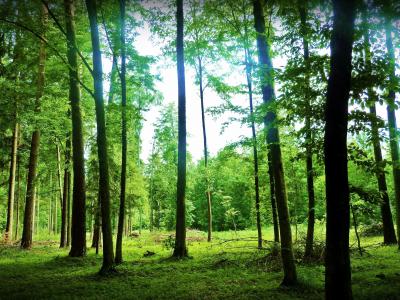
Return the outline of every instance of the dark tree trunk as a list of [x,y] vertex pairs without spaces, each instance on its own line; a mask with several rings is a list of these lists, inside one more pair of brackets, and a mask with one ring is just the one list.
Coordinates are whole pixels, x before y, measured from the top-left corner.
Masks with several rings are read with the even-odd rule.
[[[17,157],[17,187],[15,200],[16,200],[15,204],[16,210],[16,215],[15,234],[14,238],[15,240],[18,238],[19,222],[20,217],[19,219],[20,212],[19,214],[20,208],[20,198],[21,192],[20,185],[21,181],[20,172],[20,155],[18,152]],[[18,143],[19,145],[19,140]]]
[[264,120],[266,131],[267,129],[267,143],[271,154],[271,158],[275,187],[276,201],[279,221],[281,244],[281,252],[284,274],[282,285],[290,286],[297,284],[297,275],[292,246],[292,238],[285,182],[278,128],[276,123],[277,119],[276,113],[270,108],[275,101],[273,78],[273,69],[269,51],[270,51],[266,36],[263,4],[263,0],[253,0],[254,10],[255,27],[257,34],[257,42],[259,63],[262,73],[261,77],[263,101],[269,108]]
[[113,248],[112,231],[110,215],[110,201],[109,178],[108,164],[107,143],[105,121],[104,103],[103,96],[103,79],[102,62],[98,26],[96,1],[92,0],[86,0],[86,4],[90,23],[92,45],[93,51],[93,71],[95,103],[96,111],[97,135],[98,156],[99,166],[99,189],[101,202],[102,222],[103,244],[103,264],[100,273],[105,274],[114,270],[114,255]]
[[397,127],[395,111],[395,100],[396,96],[393,88],[396,84],[397,80],[395,72],[395,57],[392,36],[393,28],[391,14],[390,1],[385,1],[385,8],[386,22],[385,27],[386,41],[387,53],[390,67],[389,76],[390,86],[388,90],[387,104],[387,110],[389,130],[390,145],[390,149],[393,166],[393,176],[395,191],[396,214],[397,232],[398,236],[397,241],[400,249],[400,169],[399,150],[397,132]]
[[67,54],[68,62],[70,66],[69,75],[69,99],[71,106],[72,130],[72,147],[73,169],[73,187],[72,208],[71,231],[71,247],[69,255],[73,257],[80,257],[86,255],[86,196],[85,181],[84,158],[84,150],[82,122],[80,107],[80,90],[78,81],[79,77],[77,58],[76,43],[75,24],[74,17],[75,13],[74,0],[64,0],[65,13],[66,17],[67,47],[68,45]]
[[261,249],[263,244],[262,235],[261,221],[260,212],[260,207],[259,184],[258,157],[257,145],[257,141],[254,117],[253,100],[253,96],[251,72],[250,57],[247,47],[245,49],[246,76],[247,81],[247,85],[249,101],[249,107],[251,123],[252,135],[253,150],[254,176],[255,198],[256,220],[257,231],[258,237],[258,248]]
[[186,169],[186,102],[185,79],[184,52],[184,25],[183,4],[183,0],[176,0],[177,8],[177,12],[176,16],[177,24],[177,34],[176,45],[177,63],[178,85],[178,167],[177,190],[176,224],[176,231],[175,244],[173,256],[179,258],[187,256],[186,239],[185,208]]
[[71,243],[71,177],[72,175],[70,170],[69,175],[68,187],[67,196],[68,194],[67,201],[67,231],[66,242],[66,246],[69,247]]
[[347,135],[348,113],[348,102],[351,85],[352,53],[355,11],[355,0],[333,0],[334,16],[333,30],[331,38],[331,51],[330,74],[328,84],[327,100],[325,110],[325,118],[326,122],[324,142],[327,210],[325,274],[325,293],[326,299],[352,299],[351,276],[349,249],[349,231],[350,221],[347,158]]
[[115,262],[118,264],[123,261],[122,254],[122,239],[124,226],[125,216],[125,205],[126,183],[127,155],[127,131],[126,108],[126,60],[125,37],[125,0],[120,0],[120,23],[121,29],[120,33],[121,47],[121,72],[120,76],[121,84],[121,96],[122,100],[121,105],[121,117],[122,127],[121,138],[122,150],[121,157],[122,157],[121,166],[120,198],[119,216],[118,223],[118,228],[116,246],[116,253]]
[[[371,119],[371,131],[375,162],[377,167],[376,172],[375,172],[378,184],[378,188],[382,198],[381,205],[381,214],[383,226],[384,238],[384,244],[394,244],[397,242],[393,222],[386,182],[386,175],[384,169],[384,164],[382,156],[379,133],[379,127],[377,122],[376,105],[375,106],[376,97],[372,88],[368,88],[367,92],[369,101],[372,103],[369,108]],[[365,30],[364,37],[364,47],[365,63],[367,67],[370,67],[371,63],[370,42],[368,29]],[[367,12],[365,7],[363,13],[363,21],[364,25],[368,26]]]
[[[32,245],[33,223],[34,211],[35,189],[35,185],[37,169],[37,165],[39,150],[40,136],[40,132],[37,127],[32,134],[30,156],[29,161],[26,198],[22,238],[21,241],[21,248],[26,249],[30,249]],[[40,102],[44,91],[45,71],[45,61],[46,59],[45,42],[40,40],[39,59],[39,64],[37,82],[37,87],[35,103],[35,112],[37,115],[40,111]],[[42,4],[42,12],[41,21],[42,31],[41,35],[44,37],[48,13],[46,7]]]
[[310,69],[309,58],[310,58],[309,49],[309,43],[307,37],[307,25],[308,11],[307,6],[308,2],[299,0],[299,11],[301,23],[301,31],[303,42],[303,56],[306,70],[305,79],[305,103],[306,107],[305,128],[306,136],[305,140],[306,146],[306,163],[307,181],[308,203],[308,221],[306,243],[304,256],[309,257],[312,255],[313,251],[314,234],[315,216],[315,206],[314,181],[312,151],[312,143],[311,120],[311,106],[309,89],[310,91],[310,81],[308,73]]
[[69,194],[68,196],[70,181],[70,171],[69,167],[70,163],[70,150],[71,146],[70,135],[69,133],[66,140],[65,161],[64,172],[63,193],[61,213],[61,229],[60,244],[60,248],[62,248],[66,247],[67,243],[67,238],[68,206],[68,200]]
[[269,151],[268,151],[268,170],[270,185],[270,194],[271,208],[273,220],[274,236],[274,241],[275,243],[279,243],[280,241],[279,226],[277,210],[276,203],[275,191],[275,187],[273,173],[271,156],[271,152]]
[[13,239],[12,233],[13,225],[14,210],[15,188],[16,169],[17,161],[18,140],[19,132],[19,124],[17,120],[15,121],[12,140],[11,155],[10,169],[9,180],[8,201],[7,218],[6,224],[5,241],[7,242]]
[[92,243],[91,247],[94,248],[96,248],[96,253],[98,253],[98,250],[100,242],[100,238],[101,218],[101,210],[100,195],[98,195],[98,199],[97,204],[95,210],[94,222],[93,233]]
[[207,143],[206,126],[205,119],[204,98],[203,75],[203,70],[202,61],[200,57],[198,57],[199,77],[199,82],[200,98],[201,106],[202,126],[203,140],[204,160],[205,168],[206,184],[207,192],[206,190],[207,204],[208,231],[207,241],[210,242],[212,238],[212,203],[210,186],[210,182],[208,168],[208,152]]

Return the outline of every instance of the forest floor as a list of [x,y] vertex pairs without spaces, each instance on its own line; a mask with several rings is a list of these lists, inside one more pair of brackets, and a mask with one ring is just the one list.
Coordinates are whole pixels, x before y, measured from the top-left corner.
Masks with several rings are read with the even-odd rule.
[[[48,298],[145,299],[317,299],[323,299],[324,271],[321,254],[317,254],[314,261],[306,263],[298,257],[297,262],[300,284],[295,289],[279,288],[282,276],[279,258],[271,254],[271,247],[266,246],[265,250],[256,250],[256,231],[222,232],[215,232],[213,242],[207,243],[205,233],[197,231],[188,231],[188,248],[191,258],[179,261],[170,259],[171,251],[167,232],[143,233],[138,237],[127,237],[124,243],[124,263],[118,266],[116,273],[107,277],[101,277],[97,274],[102,262],[101,255],[96,255],[94,249],[88,249],[88,255],[83,258],[69,258],[67,250],[59,249],[55,237],[44,237],[35,243],[31,251],[20,250],[18,246],[0,245],[0,299],[31,298],[39,299]],[[395,246],[381,246],[379,237],[362,238],[362,245],[365,251],[361,257],[352,241],[353,294],[355,299],[400,299],[400,253]],[[271,240],[272,232],[264,229],[267,240]],[[299,238],[296,248],[301,249],[302,245]],[[296,251],[297,256],[301,255],[300,251]]]

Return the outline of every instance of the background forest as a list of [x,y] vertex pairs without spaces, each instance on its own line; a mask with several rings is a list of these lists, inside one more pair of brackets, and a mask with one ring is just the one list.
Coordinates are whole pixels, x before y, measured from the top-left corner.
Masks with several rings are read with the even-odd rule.
[[[132,271],[126,262],[134,260],[151,276],[168,277],[170,270],[160,268],[159,256],[181,258],[194,255],[193,268],[197,270],[202,262],[213,257],[212,268],[223,268],[222,279],[236,276],[258,281],[256,274],[240,274],[244,269],[280,272],[271,282],[296,289],[270,292],[270,297],[315,298],[325,297],[329,299],[352,299],[350,256],[352,261],[355,297],[362,299],[396,299],[399,286],[400,177],[397,120],[400,35],[400,4],[391,0],[314,1],[254,0],[116,1],[74,0],[54,1],[0,0],[0,233],[0,266],[10,273],[30,275],[36,272],[34,266],[27,268],[27,260],[53,259],[49,270],[85,268],[89,275],[99,268],[98,256],[102,258],[101,275]],[[169,289],[165,282],[157,282],[127,298],[249,298],[252,292],[241,289],[242,282],[232,283],[232,291],[226,291],[225,282],[215,279],[215,294],[207,294],[209,282],[197,287],[186,282],[187,291],[175,286],[176,294],[151,294],[157,289]],[[12,288],[24,285],[10,276],[3,296],[26,297]],[[60,297],[57,279],[45,294],[33,294],[38,298]],[[73,293],[70,297],[92,297],[98,287],[92,281],[87,294]],[[61,252],[63,256],[84,257],[82,262],[57,260]],[[174,266],[176,273],[188,271],[188,266]],[[104,291],[99,297],[123,296]],[[268,298],[260,288],[255,297]],[[151,263],[141,265],[144,253]],[[177,277],[176,282],[199,280]],[[116,276],[108,284],[121,284]],[[311,283],[316,272],[319,283]]]

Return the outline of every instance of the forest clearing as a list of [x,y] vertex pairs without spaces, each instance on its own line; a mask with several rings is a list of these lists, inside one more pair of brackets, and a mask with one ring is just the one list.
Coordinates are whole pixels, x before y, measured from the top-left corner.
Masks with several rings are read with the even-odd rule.
[[400,104],[400,2],[395,0],[38,0],[0,0],[0,299],[104,298],[171,299],[400,299],[400,177],[399,122],[396,118]]
[[[187,237],[191,257],[181,261],[171,260],[171,252],[166,243],[171,233],[165,232],[152,233],[144,232],[138,237],[128,237],[124,243],[124,263],[117,267],[118,272],[103,278],[96,273],[101,265],[101,256],[95,254],[95,249],[89,249],[87,256],[83,259],[69,258],[66,250],[60,250],[54,236],[43,236],[30,254],[15,246],[2,247],[0,253],[0,289],[7,298],[29,298],[42,299],[46,298],[127,299],[308,299],[322,299],[324,291],[323,256],[309,262],[302,262],[301,243],[294,245],[298,266],[300,284],[294,289],[280,288],[281,270],[279,255],[272,256],[269,248],[257,250],[257,230],[220,232],[216,233],[212,243],[207,243],[207,233],[189,230]],[[398,266],[398,255],[394,246],[381,247],[379,237],[362,237],[363,256],[359,255],[354,234],[351,238],[351,249],[354,299],[398,299],[398,292],[400,288],[400,272]],[[273,233],[271,228],[265,228],[265,239],[272,241]],[[321,229],[318,225],[316,242],[323,237]],[[304,237],[306,228],[302,228],[299,235]]]

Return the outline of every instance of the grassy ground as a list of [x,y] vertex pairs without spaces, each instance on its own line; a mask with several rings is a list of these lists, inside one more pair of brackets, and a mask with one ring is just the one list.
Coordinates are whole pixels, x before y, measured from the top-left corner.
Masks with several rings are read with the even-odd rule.
[[[114,275],[104,278],[97,275],[101,262],[101,256],[96,256],[93,249],[89,249],[87,257],[80,259],[67,257],[68,251],[59,249],[57,241],[43,240],[36,243],[31,251],[20,250],[17,246],[0,245],[0,299],[19,298],[63,298],[138,299],[306,299],[323,299],[323,285],[324,269],[320,262],[304,263],[298,258],[299,287],[290,290],[279,287],[282,276],[279,260],[269,254],[269,250],[256,250],[256,231],[251,231],[215,233],[213,243],[206,243],[206,234],[196,231],[188,231],[188,245],[191,258],[181,261],[170,260],[171,251],[163,241],[169,236],[166,232],[151,233],[145,232],[139,237],[126,239],[124,245],[124,263],[117,267],[118,272]],[[353,290],[356,299],[400,299],[400,255],[395,246],[379,247],[380,238],[363,238],[363,245],[367,248],[363,256],[352,250]],[[265,229],[265,236],[271,241],[271,232]],[[155,252],[153,256],[143,256],[148,251]],[[240,241],[232,241],[238,237]]]

